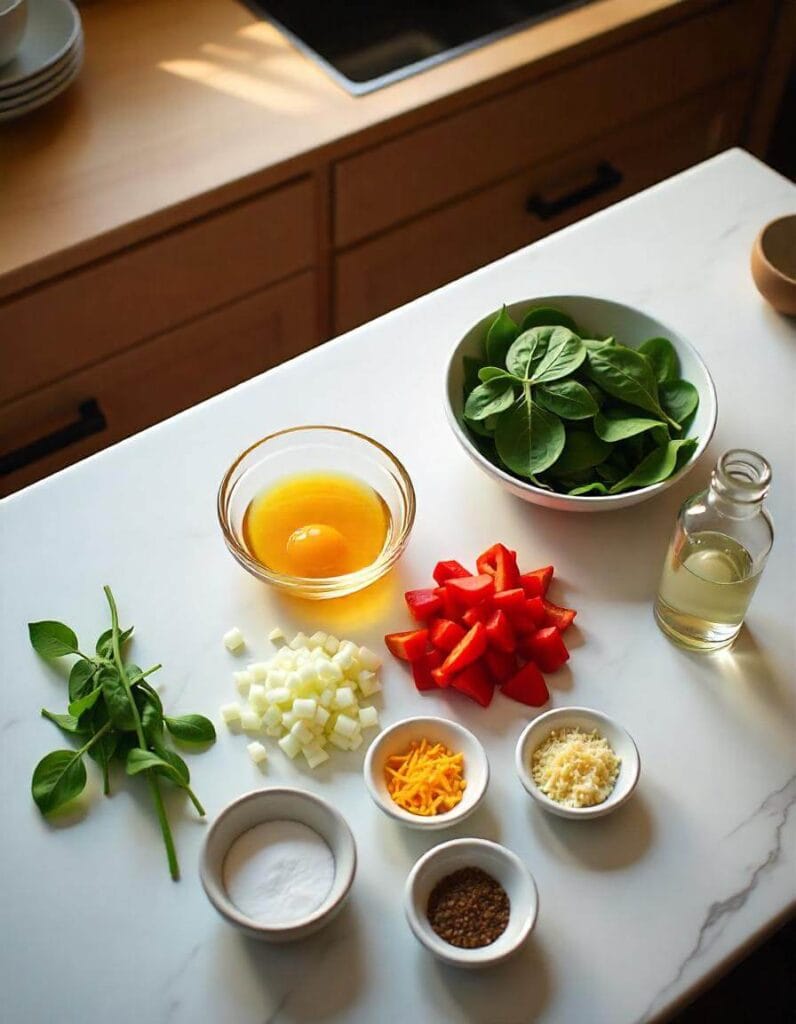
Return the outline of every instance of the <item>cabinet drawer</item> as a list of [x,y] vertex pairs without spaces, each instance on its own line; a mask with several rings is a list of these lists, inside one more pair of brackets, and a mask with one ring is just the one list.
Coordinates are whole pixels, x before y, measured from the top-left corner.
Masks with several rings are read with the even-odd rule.
[[[335,257],[334,313],[335,333],[341,333],[452,280],[726,148],[738,139],[750,83],[746,78],[694,98],[586,146],[567,157],[528,170],[486,190],[427,215]],[[528,211],[529,199],[536,212]]]
[[0,403],[30,391],[90,363],[114,355],[145,338],[152,337],[312,264],[315,245],[314,189],[307,179],[242,203],[81,270],[0,305]]
[[582,145],[635,118],[756,67],[772,10],[770,0],[737,0],[618,49],[594,57],[514,91],[342,161],[335,166],[335,243],[342,247],[510,174],[522,167]]
[[10,493],[148,426],[255,375],[313,346],[317,342],[315,274],[307,271],[202,318],[0,408],[0,463],[13,452],[58,432],[54,443],[66,444],[25,464],[0,476],[0,494]]

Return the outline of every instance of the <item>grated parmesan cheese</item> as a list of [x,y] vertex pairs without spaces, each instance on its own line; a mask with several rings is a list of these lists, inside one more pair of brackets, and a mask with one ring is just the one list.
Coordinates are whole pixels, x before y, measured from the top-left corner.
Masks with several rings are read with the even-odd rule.
[[542,792],[552,800],[565,806],[577,808],[594,806],[605,801],[613,789],[621,762],[605,739],[596,732],[586,733],[577,728],[554,730],[533,753],[531,760],[532,777]]

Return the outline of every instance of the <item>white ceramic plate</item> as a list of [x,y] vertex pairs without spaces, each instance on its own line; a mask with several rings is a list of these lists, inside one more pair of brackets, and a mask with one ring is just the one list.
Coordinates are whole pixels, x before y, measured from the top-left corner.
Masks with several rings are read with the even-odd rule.
[[[522,732],[515,749],[515,765],[520,781],[525,789],[544,810],[562,817],[579,820],[601,817],[614,811],[628,800],[636,787],[640,773],[640,757],[635,743],[629,733],[616,721],[603,713],[581,707],[566,707],[549,711],[537,717]],[[621,761],[619,772],[613,789],[605,801],[594,806],[579,808],[567,807],[555,802],[542,793],[532,777],[530,765],[533,752],[553,730],[563,728],[579,728],[585,732],[597,731],[600,736],[604,737]]]
[[0,92],[0,114],[6,113],[10,114],[23,107],[29,110],[29,105],[43,97],[48,99],[52,96],[57,95],[64,82],[70,83],[82,67],[83,53],[82,43],[79,42],[67,59],[58,65],[57,70],[27,89],[21,90],[14,96],[7,98]]
[[79,13],[70,0],[29,0],[27,27],[18,51],[14,59],[0,68],[0,91],[14,86],[29,85],[40,75],[44,75],[67,56],[83,33]]
[[556,510],[584,512],[613,510],[642,502],[666,490],[691,470],[711,440],[717,420],[717,402],[715,388],[707,367],[692,344],[671,328],[639,310],[610,300],[584,296],[548,296],[507,304],[507,310],[518,323],[531,308],[539,306],[560,308],[598,336],[614,335],[619,342],[633,347],[652,337],[665,336],[671,341],[680,360],[682,377],[692,383],[699,391],[699,405],[687,436],[699,437],[698,446],[690,458],[677,472],[662,482],[633,491],[604,496],[571,496],[544,490],[514,476],[493,464],[478,451],[462,424],[464,371],[463,355],[481,355],[482,340],[496,312],[491,313],[468,331],[455,347],[449,361],[446,376],[445,408],[449,423],[460,445],[475,463],[500,486],[526,501]]
[[82,65],[82,50],[77,61],[67,76],[51,89],[42,95],[10,110],[0,110],[0,122],[9,121],[29,113],[50,102],[67,89],[78,76]]

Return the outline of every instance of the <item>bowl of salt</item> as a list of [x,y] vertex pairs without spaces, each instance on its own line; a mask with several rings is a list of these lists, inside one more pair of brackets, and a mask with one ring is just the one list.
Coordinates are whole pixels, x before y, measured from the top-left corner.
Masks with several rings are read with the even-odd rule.
[[208,898],[224,919],[255,939],[272,942],[290,942],[309,936],[330,922],[343,906],[352,885],[356,869],[356,846],[351,830],[340,813],[318,796],[296,788],[274,788],[251,792],[234,801],[221,811],[207,834],[200,862],[200,877]]

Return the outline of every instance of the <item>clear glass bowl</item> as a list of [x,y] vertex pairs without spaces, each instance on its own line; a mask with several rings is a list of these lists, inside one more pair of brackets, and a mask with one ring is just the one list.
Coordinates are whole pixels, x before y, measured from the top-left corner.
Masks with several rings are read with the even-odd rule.
[[[238,456],[225,474],[218,491],[217,512],[225,541],[234,558],[254,576],[295,596],[316,600],[346,596],[370,586],[391,568],[403,552],[414,522],[416,502],[412,482],[404,466],[388,449],[366,435],[341,427],[310,425],[287,429],[261,439]],[[274,571],[253,558],[244,541],[243,526],[245,512],[253,498],[285,478],[301,472],[342,472],[372,487],[383,499],[390,511],[391,524],[381,552],[370,565],[349,574],[322,578],[312,578],[289,575]]]

